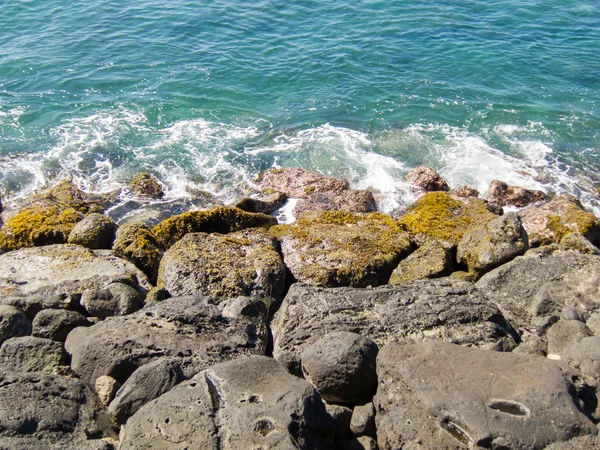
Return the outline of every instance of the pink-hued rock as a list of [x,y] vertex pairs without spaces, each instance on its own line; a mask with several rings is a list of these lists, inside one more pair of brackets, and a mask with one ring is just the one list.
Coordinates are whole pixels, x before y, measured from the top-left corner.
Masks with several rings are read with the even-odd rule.
[[544,191],[528,189],[516,186],[511,186],[499,180],[493,180],[487,192],[487,198],[489,202],[492,202],[502,206],[510,205],[519,207],[523,207],[539,201],[544,201],[549,199],[549,195],[543,192]]
[[446,181],[433,169],[424,165],[420,165],[408,173],[405,178],[410,183],[422,189],[427,192],[436,191],[449,191],[450,189]]
[[317,172],[300,168],[283,168],[279,169],[274,169],[264,172],[262,180],[262,186],[266,189],[270,188],[276,191],[284,193],[289,197],[298,198],[306,198],[310,195],[315,193],[332,191],[339,192],[348,189],[349,185],[346,179],[330,177]]

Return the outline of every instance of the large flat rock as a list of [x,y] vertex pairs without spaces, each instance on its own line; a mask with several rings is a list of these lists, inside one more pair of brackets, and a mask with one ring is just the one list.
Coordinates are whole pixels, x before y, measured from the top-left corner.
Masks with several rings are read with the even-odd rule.
[[188,296],[170,299],[144,308],[128,316],[112,317],[91,327],[76,328],[68,335],[65,345],[67,351],[72,357],[71,366],[89,386],[93,386],[98,377],[108,375],[123,383],[138,367],[166,356],[198,359],[198,371],[220,362],[244,355],[264,354],[267,343],[267,329],[260,314],[256,316],[244,315],[233,316],[222,313],[228,302],[216,306],[209,298]]
[[319,445],[320,440],[330,438],[333,433],[333,425],[318,394],[309,383],[288,373],[284,367],[271,358],[253,356],[219,364],[204,371],[141,408],[126,424],[120,450],[146,449],[203,450],[264,449],[279,450],[323,448]]
[[83,291],[90,288],[101,288],[113,282],[123,282],[136,287],[145,293],[151,286],[146,276],[131,263],[116,256],[111,250],[92,250],[76,245],[66,244],[21,249],[0,255],[0,303],[13,305],[32,316],[42,309],[75,309]]
[[472,283],[444,278],[432,280],[423,280],[402,285],[391,285],[370,289],[340,288],[321,288],[298,284],[292,285],[273,321],[272,328],[274,339],[274,357],[291,365],[292,370],[298,370],[301,352],[329,332],[351,331],[372,339],[380,346],[392,341],[403,341],[414,339],[418,341],[437,340],[472,346],[514,346],[512,330],[498,309],[477,290]]
[[597,433],[597,427],[576,407],[562,372],[556,364],[544,358],[483,350],[436,342],[427,342],[413,345],[389,345],[380,351],[377,362],[379,389],[374,399],[379,449],[411,448],[444,449],[461,449],[482,448],[540,450],[553,443],[566,441],[577,435],[593,435]]

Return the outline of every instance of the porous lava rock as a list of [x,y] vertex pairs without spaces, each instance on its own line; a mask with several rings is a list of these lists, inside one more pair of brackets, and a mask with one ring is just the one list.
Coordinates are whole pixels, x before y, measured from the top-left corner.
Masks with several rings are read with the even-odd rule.
[[534,203],[548,200],[549,196],[545,192],[538,190],[528,189],[516,186],[509,185],[499,180],[493,180],[490,185],[487,192],[487,198],[489,202],[495,203],[501,206],[505,206],[509,205],[519,207],[523,207]]
[[409,183],[427,192],[438,191],[449,191],[450,189],[447,183],[433,168],[423,165],[419,165],[408,173],[405,178]]
[[305,198],[311,194],[323,192],[339,192],[348,189],[349,185],[347,179],[329,177],[318,172],[300,168],[292,167],[288,168],[272,169],[264,172],[261,180],[263,188],[285,193],[288,197],[295,198]]

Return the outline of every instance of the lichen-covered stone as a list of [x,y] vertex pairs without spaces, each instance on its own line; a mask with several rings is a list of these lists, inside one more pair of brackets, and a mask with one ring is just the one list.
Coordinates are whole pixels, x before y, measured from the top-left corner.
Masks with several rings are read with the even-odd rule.
[[466,265],[470,272],[482,274],[524,253],[529,247],[527,234],[523,228],[519,216],[513,212],[506,214],[491,221],[482,228],[466,234],[459,243],[457,249],[457,258],[458,262]]
[[512,205],[512,206],[523,207],[536,202],[548,200],[549,196],[544,191],[528,189],[516,186],[511,186],[499,180],[493,180],[491,183],[487,193],[487,197],[488,201],[495,203],[501,206]]
[[68,237],[75,224],[83,218],[85,214],[96,212],[101,214],[112,199],[109,194],[103,196],[86,193],[77,188],[71,180],[65,180],[53,187],[34,194],[26,199],[24,206],[18,211],[6,214],[4,225],[0,231],[0,250],[8,251],[24,247],[47,245],[67,242]]
[[362,214],[354,214],[342,211],[308,212],[301,216],[295,224],[276,227],[271,231],[279,237],[285,264],[298,281],[320,286],[352,286],[356,287],[375,286],[387,283],[391,273],[403,256],[409,253],[412,244],[407,234],[388,216],[380,213]]
[[96,287],[102,287],[117,281],[134,286],[144,293],[152,287],[146,276],[130,262],[115,256],[113,252],[108,250],[92,250],[76,245],[66,244],[22,249],[0,255],[0,304],[10,304],[20,309],[32,318],[41,309],[77,309],[79,300],[84,290]]
[[410,207],[407,213],[399,218],[398,222],[409,234],[417,239],[430,238],[448,242],[456,245],[466,233],[482,227],[498,216],[490,212],[485,202],[479,199],[464,199],[456,198],[445,192],[431,192],[422,197]]
[[305,198],[299,200],[294,209],[294,215],[298,216],[303,213],[310,211],[334,211],[338,210],[357,213],[367,213],[377,211],[377,205],[371,191],[365,190],[354,190],[348,189],[341,191],[337,191],[319,192],[310,194]]
[[600,255],[600,249],[594,245],[580,233],[576,232],[572,232],[565,235],[560,241],[560,246],[570,249],[577,250],[582,253],[594,255]]
[[320,192],[335,191],[339,192],[348,189],[349,185],[347,179],[329,177],[318,172],[299,168],[292,167],[288,168],[274,169],[265,172],[262,177],[262,186],[267,189],[270,188],[276,191],[285,193],[288,197],[297,198],[306,198],[308,195]]
[[93,213],[86,216],[73,227],[68,237],[68,244],[74,244],[81,245],[88,248],[95,249],[110,249],[115,238],[115,233],[117,229],[117,225],[109,217],[99,213]]
[[402,260],[392,273],[388,284],[402,284],[422,279],[443,277],[450,274],[453,264],[449,249],[445,248],[442,244],[431,239],[406,258]]
[[427,192],[436,191],[449,191],[450,189],[446,181],[432,168],[423,165],[419,165],[408,173],[405,178],[411,184],[420,188]]
[[52,372],[53,368],[64,365],[66,361],[66,355],[63,349],[62,343],[47,339],[29,336],[11,338],[4,342],[0,348],[0,364],[4,369],[8,369],[20,372]]
[[134,177],[130,184],[131,189],[135,195],[142,198],[155,199],[159,199],[164,196],[164,192],[162,188],[156,179],[151,175],[149,173],[143,172]]
[[23,312],[14,306],[0,304],[0,347],[5,340],[15,337],[30,335],[32,328],[32,324]]
[[567,194],[554,197],[551,201],[540,206],[533,205],[522,209],[519,213],[524,227],[528,234],[531,246],[545,245],[551,243],[558,243],[570,233],[577,232],[583,235],[596,246],[600,246],[600,223],[597,217],[586,211],[576,197]]
[[169,248],[188,233],[202,232],[207,233],[215,233],[225,234],[249,228],[268,228],[278,223],[273,216],[259,213],[248,213],[237,208],[227,207],[218,207],[213,209],[204,211],[194,211],[181,214],[170,218],[156,225],[152,230],[158,242],[165,248]]
[[276,241],[265,229],[250,229],[224,235],[201,233],[189,233],[166,252],[160,264],[157,286],[165,289],[172,297],[199,293],[203,295],[225,298],[256,295],[265,296],[281,299],[283,293],[285,278],[285,267],[276,248]]
[[120,226],[117,232],[113,248],[116,254],[125,258],[132,262],[149,277],[151,281],[155,282],[158,272],[158,268],[164,252],[161,246],[151,230],[145,225],[141,223],[131,223]]

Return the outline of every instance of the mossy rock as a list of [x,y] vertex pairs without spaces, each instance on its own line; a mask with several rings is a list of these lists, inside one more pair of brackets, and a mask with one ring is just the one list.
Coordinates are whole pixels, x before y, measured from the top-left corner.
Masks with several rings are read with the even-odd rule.
[[456,245],[465,234],[476,229],[483,227],[497,216],[490,212],[484,200],[476,199],[459,199],[446,192],[431,192],[422,197],[410,207],[407,213],[398,219],[398,224],[412,236],[419,240],[425,238],[430,238]]
[[142,198],[155,199],[159,199],[164,196],[164,192],[161,186],[158,182],[153,176],[148,173],[143,172],[134,177],[130,184],[130,186],[135,195]]
[[163,249],[150,229],[142,223],[131,223],[123,225],[118,229],[114,243],[113,248],[116,254],[125,258],[132,262],[148,276],[152,283],[156,281],[159,265],[164,253]]
[[117,200],[117,192],[105,194],[93,194],[87,193],[78,188],[70,179],[60,181],[57,185],[34,194],[27,199],[26,203],[50,203],[58,206],[62,208],[72,208],[84,214],[91,213],[102,213],[111,204]]
[[570,233],[580,233],[596,246],[600,246],[600,222],[595,215],[586,211],[576,197],[569,195],[561,195],[554,198],[549,202],[540,206],[530,206],[519,211],[523,226],[528,233],[531,246],[547,245],[553,243],[558,243]]
[[401,261],[397,268],[393,271],[388,284],[403,284],[418,280],[425,279],[442,277],[450,274],[452,269],[452,258],[448,249],[440,243],[431,239],[405,259]]
[[255,295],[277,299],[282,299],[285,279],[285,267],[277,250],[277,243],[267,231],[262,229],[249,229],[224,235],[201,233],[189,233],[166,252],[160,264],[157,287],[165,289],[172,296],[192,295],[198,293],[220,299]]
[[83,214],[72,208],[63,209],[55,205],[33,205],[21,210],[8,219],[0,231],[0,249],[6,251],[15,250],[20,248],[65,243],[75,224],[83,218]]
[[272,216],[260,213],[249,213],[233,207],[217,207],[210,210],[186,212],[167,219],[155,226],[152,230],[158,241],[165,249],[169,248],[188,233],[202,232],[207,233],[218,233],[225,234],[249,228],[268,228],[277,224],[276,219]]
[[381,213],[357,214],[341,211],[318,211],[304,213],[295,224],[272,227],[272,233],[280,239],[285,264],[298,281],[318,286],[349,286],[358,287],[375,286],[387,283],[391,273],[398,263],[412,249],[412,243],[408,236],[392,218]]

